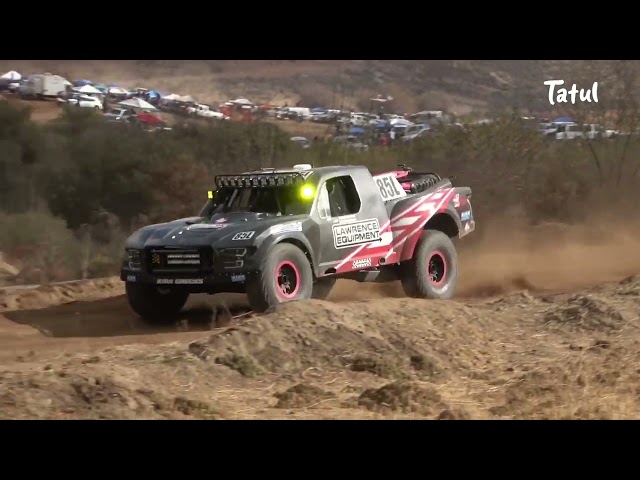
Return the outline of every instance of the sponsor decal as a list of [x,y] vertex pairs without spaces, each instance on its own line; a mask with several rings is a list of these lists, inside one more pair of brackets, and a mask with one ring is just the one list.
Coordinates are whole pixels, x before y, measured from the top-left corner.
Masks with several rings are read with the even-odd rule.
[[453,204],[454,208],[459,208],[460,206],[460,196],[461,195],[457,194],[453,197]]
[[304,171],[300,172],[300,174],[306,181],[314,172],[311,170],[306,170],[308,171]]
[[234,282],[244,282],[246,279],[246,275],[242,274],[232,274],[231,277],[231,281]]
[[407,194],[402,187],[393,173],[390,173],[373,177],[378,188],[383,201],[391,201],[406,196]]
[[201,278],[197,279],[170,279],[160,278],[156,280],[156,284],[164,285],[168,285],[172,284],[181,285],[204,284],[204,279]]
[[302,231],[302,222],[296,221],[298,222],[293,222],[277,225],[270,228],[270,234],[278,234],[278,233]]
[[367,258],[363,259],[354,260],[351,267],[354,269],[358,269],[362,268],[371,267],[372,263],[372,262],[371,258]]
[[128,275],[127,278],[127,282],[135,282],[137,281],[137,277],[134,275]]
[[332,226],[334,243],[334,247],[337,249],[347,248],[352,246],[374,242],[380,240],[380,228],[378,219],[374,219],[376,218],[348,224],[338,224]]
[[247,240],[252,238],[255,233],[255,231],[248,231],[246,232],[239,232],[234,235],[232,239],[233,240]]
[[471,210],[466,210],[468,211],[461,212],[460,217],[461,221],[469,221],[471,218],[472,213]]

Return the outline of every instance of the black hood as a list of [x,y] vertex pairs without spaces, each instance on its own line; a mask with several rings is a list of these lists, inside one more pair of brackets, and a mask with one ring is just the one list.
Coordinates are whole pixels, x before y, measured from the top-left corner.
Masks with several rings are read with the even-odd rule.
[[[278,216],[256,213],[235,212],[227,214],[218,214],[210,219],[204,219],[200,217],[193,217],[176,220],[171,222],[144,227],[132,234],[127,241],[127,248],[142,248],[152,246],[217,246],[221,245],[236,246],[240,244],[253,243],[260,235],[273,226],[303,220],[306,216]],[[232,240],[236,234],[242,232],[255,232],[245,240]]]

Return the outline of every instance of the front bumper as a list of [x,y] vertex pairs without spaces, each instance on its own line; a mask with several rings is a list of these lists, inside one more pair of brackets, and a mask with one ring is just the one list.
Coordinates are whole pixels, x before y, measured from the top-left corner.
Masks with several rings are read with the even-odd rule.
[[153,285],[184,289],[193,292],[210,292],[215,291],[224,292],[243,292],[247,280],[254,272],[214,273],[175,273],[151,274],[146,272],[124,268],[121,270],[120,279],[125,282],[130,283]]
[[123,259],[120,275],[121,280],[128,283],[155,285],[183,289],[193,292],[242,292],[247,279],[258,272],[259,266],[258,258],[254,256],[255,250],[243,247],[226,249],[227,253],[231,250],[234,255],[221,255],[219,250],[214,252],[210,247],[168,248],[128,249],[128,258]]

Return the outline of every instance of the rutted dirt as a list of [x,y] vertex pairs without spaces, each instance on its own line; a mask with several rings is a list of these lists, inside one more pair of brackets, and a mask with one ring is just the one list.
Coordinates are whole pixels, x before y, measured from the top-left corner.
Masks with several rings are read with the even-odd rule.
[[255,418],[427,418],[431,419],[548,418],[638,418],[640,382],[640,276],[627,276],[639,271],[637,242],[631,232],[606,233],[616,248],[597,235],[597,230],[546,226],[510,243],[487,238],[461,250],[463,275],[458,298],[453,302],[404,299],[399,285],[365,285],[341,281],[329,301],[310,301],[286,304],[263,316],[242,315],[247,309],[243,295],[193,296],[176,324],[161,329],[145,326],[129,310],[118,278],[25,289],[0,290],[0,418],[131,418],[232,419]]
[[[640,311],[640,277],[572,294],[534,295],[521,291],[495,299],[448,302],[411,300],[396,298],[339,303],[314,301],[287,304],[262,317],[245,317],[218,328],[212,324],[177,325],[162,333],[122,330],[114,337],[51,338],[26,325],[21,344],[15,331],[10,334],[8,325],[57,311],[53,310],[5,312],[0,337],[5,345],[0,376],[0,418],[166,418],[219,419],[254,418],[430,418],[434,419],[499,418],[636,418],[640,407],[637,391],[640,386],[640,337],[637,318]],[[96,301],[70,303],[65,314],[52,315],[61,325],[96,309]],[[117,324],[120,311],[112,306],[102,311]]]

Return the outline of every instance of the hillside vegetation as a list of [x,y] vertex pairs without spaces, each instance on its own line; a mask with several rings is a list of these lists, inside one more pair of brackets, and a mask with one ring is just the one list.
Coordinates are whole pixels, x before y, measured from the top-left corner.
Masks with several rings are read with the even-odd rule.
[[477,238],[490,229],[491,222],[503,217],[522,223],[546,221],[575,221],[620,204],[620,212],[634,203],[634,196],[624,194],[637,188],[640,146],[631,138],[597,142],[548,142],[510,117],[469,130],[447,129],[412,143],[391,148],[377,147],[362,153],[330,143],[320,143],[307,150],[299,149],[279,127],[267,123],[206,125],[200,124],[177,125],[172,131],[147,133],[121,125],[107,124],[92,112],[66,110],[59,119],[45,123],[33,123],[27,110],[15,108],[5,101],[0,106],[0,251],[22,267],[22,281],[41,282],[108,275],[117,272],[124,238],[139,225],[197,214],[205,202],[215,174],[230,173],[265,166],[289,166],[296,163],[327,164],[366,164],[374,170],[389,170],[404,162],[416,168],[456,176],[455,183],[471,186],[479,228]]

